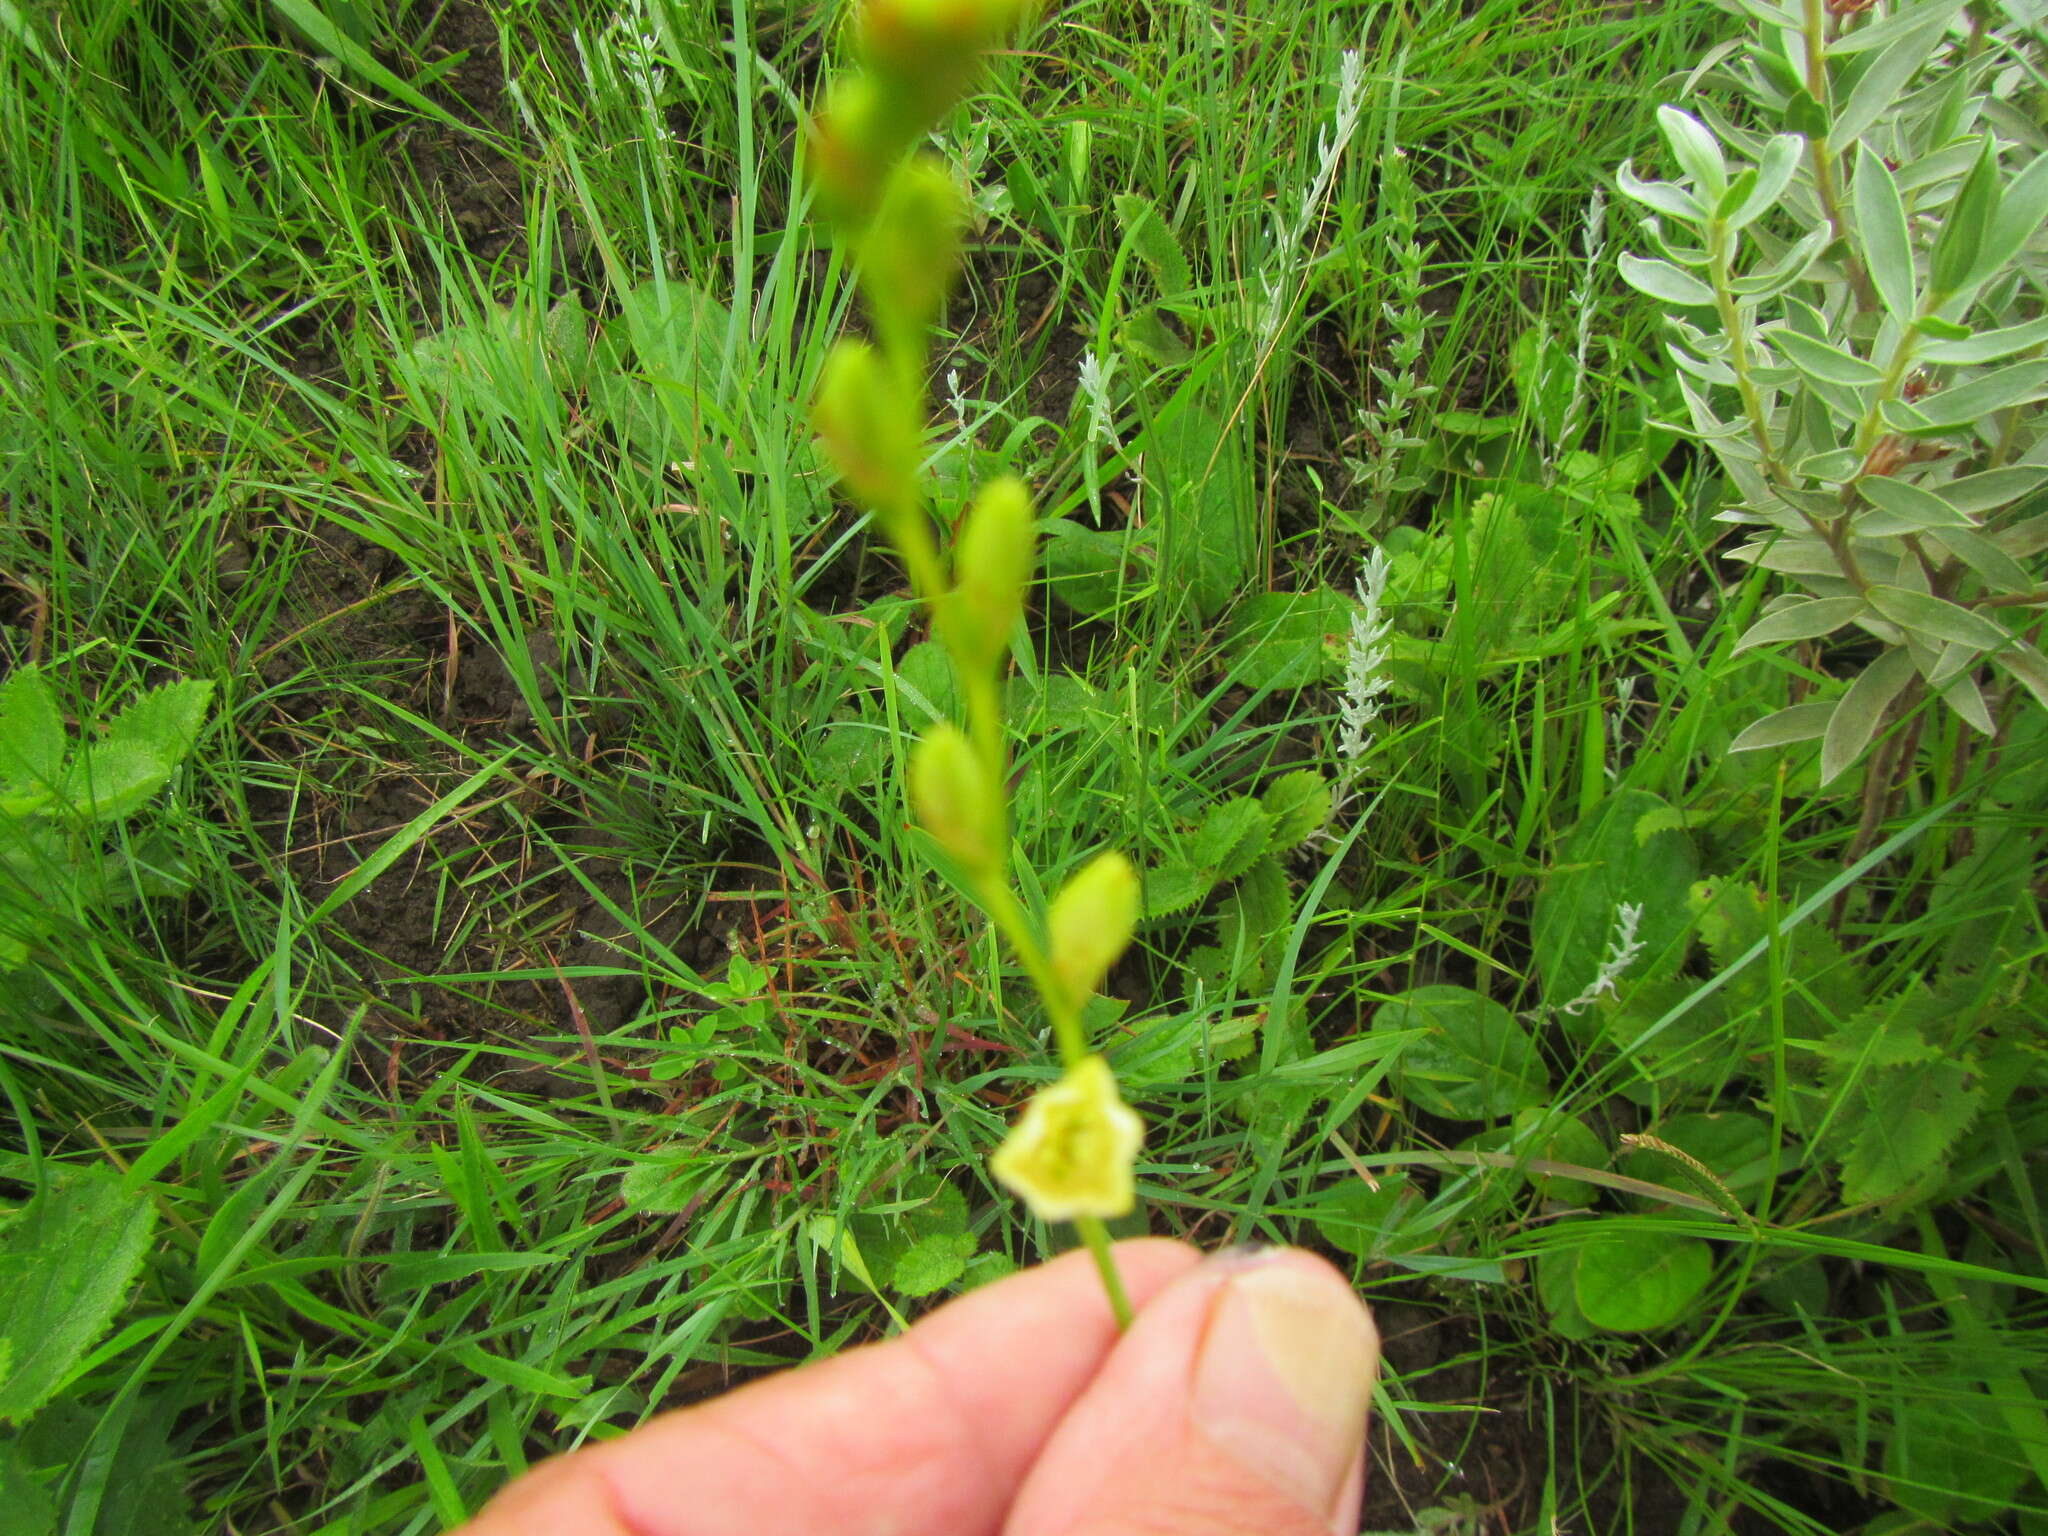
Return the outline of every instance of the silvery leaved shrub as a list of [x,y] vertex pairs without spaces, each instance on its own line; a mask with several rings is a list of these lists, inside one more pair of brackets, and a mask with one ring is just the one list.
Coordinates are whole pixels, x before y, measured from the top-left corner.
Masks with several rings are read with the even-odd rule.
[[1857,762],[1881,728],[1932,693],[1980,734],[1992,735],[2001,712],[2025,693],[2048,706],[2048,665],[2035,641],[2048,596],[2040,555],[2048,545],[2048,439],[2039,402],[2048,397],[2048,323],[2041,298],[2048,257],[2038,238],[2048,211],[2040,33],[2008,6],[1946,0],[1736,0],[1747,35],[1716,50],[1685,81],[1686,110],[1667,104],[1657,114],[1676,177],[1653,181],[1622,165],[1618,191],[1642,206],[1647,253],[1620,257],[1625,280],[1663,306],[1695,436],[1715,452],[1737,499],[1719,516],[1750,531],[1733,555],[1783,578],[1737,649],[1838,639],[1818,654],[1842,682],[1748,726],[1732,745],[1747,751],[1820,740],[1823,783]]

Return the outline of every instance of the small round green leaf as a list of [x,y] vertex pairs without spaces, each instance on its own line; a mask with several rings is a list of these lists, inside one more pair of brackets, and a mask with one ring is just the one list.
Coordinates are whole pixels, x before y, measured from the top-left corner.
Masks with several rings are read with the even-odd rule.
[[1712,1270],[1712,1251],[1703,1240],[1648,1228],[1615,1231],[1584,1246],[1574,1276],[1574,1297],[1587,1320],[1600,1328],[1617,1332],[1644,1332],[1662,1328],[1679,1319],[1705,1287]]

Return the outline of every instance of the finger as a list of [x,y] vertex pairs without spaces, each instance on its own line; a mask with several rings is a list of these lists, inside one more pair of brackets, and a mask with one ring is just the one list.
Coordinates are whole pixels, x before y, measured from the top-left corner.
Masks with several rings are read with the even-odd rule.
[[[464,1532],[464,1536],[811,1536],[821,1530],[858,1536],[995,1536],[1015,1491],[1060,1419],[1109,1355],[1118,1334],[1090,1255],[1080,1251],[971,1293],[939,1309],[895,1339],[755,1383],[702,1405],[670,1413],[615,1441],[559,1458],[512,1485]],[[1134,1304],[1140,1306],[1198,1263],[1196,1251],[1175,1242],[1145,1240],[1117,1245],[1116,1258]]]
[[1185,1274],[1149,1305],[1059,1427],[1026,1480],[1003,1533],[1009,1536],[1317,1536],[1356,1531],[1366,1412],[1378,1365],[1378,1340],[1368,1313],[1342,1277],[1326,1263],[1297,1249],[1218,1257]]

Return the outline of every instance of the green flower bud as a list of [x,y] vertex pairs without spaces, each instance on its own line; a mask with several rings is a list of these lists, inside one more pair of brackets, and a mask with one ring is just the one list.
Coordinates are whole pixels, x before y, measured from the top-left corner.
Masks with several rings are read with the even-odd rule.
[[965,735],[952,724],[940,723],[930,728],[916,744],[909,767],[910,797],[918,822],[964,868],[977,876],[992,874],[999,868],[1007,832],[1003,803],[996,785]]
[[829,216],[839,224],[857,227],[874,215],[890,167],[914,139],[916,128],[871,75],[851,74],[834,81],[824,108],[809,126],[810,172]]
[[1130,942],[1139,912],[1140,891],[1137,873],[1128,859],[1120,852],[1106,852],[1093,859],[1066,882],[1051,904],[1048,916],[1050,967],[1069,1007],[1077,1014],[1105,979],[1109,970]]
[[852,493],[882,514],[886,527],[919,506],[917,474],[923,451],[923,431],[916,401],[907,400],[894,372],[875,349],[862,341],[843,340],[835,344],[824,365],[813,419],[827,450]]
[[1115,1218],[1126,1214],[1135,1206],[1134,1163],[1143,1139],[1143,1122],[1121,1099],[1112,1073],[1102,1056],[1088,1055],[1056,1082],[1033,1096],[1008,1137],[991,1158],[991,1170],[1041,1218],[1050,1222],[1084,1217]]
[[954,584],[940,606],[941,633],[964,674],[986,672],[1000,665],[1025,605],[1025,592],[1035,564],[1034,514],[1027,485],[1016,477],[1003,477],[983,487],[965,519],[953,550]]
[[967,217],[967,202],[951,171],[933,157],[920,155],[906,162],[891,176],[860,248],[863,284],[880,330],[895,355],[921,355],[924,333],[938,318],[958,269],[961,238]]
[[863,58],[898,90],[914,97],[927,122],[935,120],[963,94],[982,53],[1012,32],[1037,7],[1034,0],[869,0],[862,13],[859,45]]

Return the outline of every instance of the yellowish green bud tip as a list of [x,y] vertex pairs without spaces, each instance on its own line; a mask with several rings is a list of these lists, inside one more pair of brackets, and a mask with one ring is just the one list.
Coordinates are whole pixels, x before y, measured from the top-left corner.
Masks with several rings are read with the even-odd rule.
[[1051,904],[1048,915],[1049,961],[1068,1007],[1078,1014],[1131,940],[1138,915],[1140,898],[1139,878],[1129,859],[1115,851],[1098,855],[1067,881]]
[[1057,1082],[1035,1094],[991,1160],[991,1171],[1042,1220],[1057,1221],[1086,1217],[1113,1218],[1128,1214],[1135,1205],[1134,1164],[1143,1139],[1142,1120],[1121,1100],[1111,1069],[1100,1055],[1087,1056]]
[[915,747],[909,768],[911,803],[918,821],[947,852],[975,875],[986,874],[998,868],[1008,831],[1001,797],[988,769],[960,729],[944,722],[928,730]]

